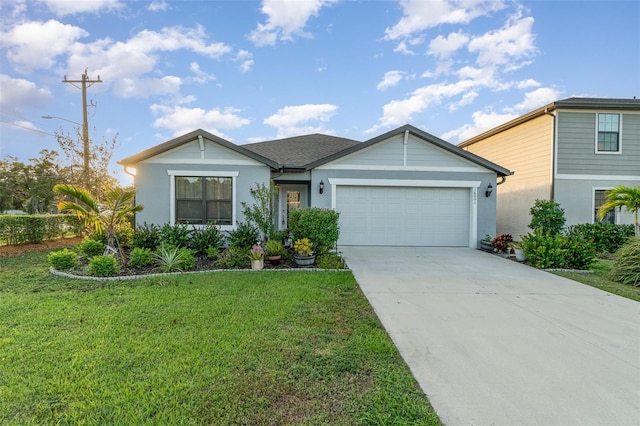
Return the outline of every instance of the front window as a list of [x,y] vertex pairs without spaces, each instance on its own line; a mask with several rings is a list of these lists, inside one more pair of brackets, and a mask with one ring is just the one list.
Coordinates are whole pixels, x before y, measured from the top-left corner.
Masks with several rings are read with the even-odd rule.
[[603,113],[598,114],[597,145],[596,152],[620,152],[620,114],[608,114]]
[[603,205],[606,201],[606,190],[595,190],[594,203],[594,223],[599,223],[615,224],[615,209],[609,210],[603,219],[604,220],[599,220],[598,215],[598,211],[601,205]]
[[175,176],[175,213],[176,223],[195,224],[206,224],[212,222],[218,225],[232,225],[233,193],[233,177],[219,177],[213,176],[209,177],[195,176]]

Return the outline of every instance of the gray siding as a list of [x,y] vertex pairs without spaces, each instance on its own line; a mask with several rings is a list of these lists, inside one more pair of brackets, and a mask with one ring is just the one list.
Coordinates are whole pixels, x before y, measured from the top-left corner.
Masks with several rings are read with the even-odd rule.
[[249,188],[259,183],[269,184],[270,170],[268,166],[250,166],[207,164],[164,164],[140,163],[137,166],[137,174],[135,179],[136,191],[136,203],[144,205],[144,210],[136,215],[136,224],[146,223],[161,225],[170,222],[170,208],[171,204],[170,195],[170,182],[173,177],[168,175],[167,170],[215,171],[238,172],[236,180],[236,192],[237,198],[234,205],[237,221],[244,221],[242,214],[241,202],[247,202],[251,204],[253,200],[250,195]]
[[[629,181],[575,180],[559,180],[556,182],[555,199],[565,211],[566,225],[568,226],[586,223],[593,223],[594,209],[593,201],[594,195],[594,189],[609,189],[619,185],[632,186],[636,186],[640,183],[637,181]],[[618,224],[633,224],[633,215],[623,210],[622,212],[618,213]]]
[[622,127],[621,132],[622,154],[603,154],[595,152],[596,128],[596,112],[570,112],[562,111],[558,113],[557,134],[557,174],[586,175],[601,175],[640,176],[640,114],[626,113],[622,115]]

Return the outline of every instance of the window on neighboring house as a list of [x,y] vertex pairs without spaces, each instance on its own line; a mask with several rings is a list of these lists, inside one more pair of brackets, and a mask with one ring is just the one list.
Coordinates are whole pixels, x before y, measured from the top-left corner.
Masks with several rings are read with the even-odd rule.
[[212,222],[218,225],[233,225],[233,177],[227,177],[175,176],[175,215],[176,223],[195,224],[204,224]]
[[598,223],[598,222],[602,223],[615,224],[615,209],[609,210],[603,219],[604,220],[599,220],[598,215],[598,211],[601,205],[603,205],[606,201],[606,196],[605,194],[606,190],[595,190],[594,203],[594,223]]
[[620,152],[620,114],[599,113],[598,115],[597,144],[596,152]]

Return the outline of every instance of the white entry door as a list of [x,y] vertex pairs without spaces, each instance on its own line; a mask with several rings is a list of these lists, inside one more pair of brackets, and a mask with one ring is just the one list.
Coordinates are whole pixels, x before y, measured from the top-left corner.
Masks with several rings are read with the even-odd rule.
[[279,184],[279,200],[278,223],[278,230],[284,230],[288,228],[288,216],[290,211],[302,207],[309,207],[308,187],[307,185],[299,184]]

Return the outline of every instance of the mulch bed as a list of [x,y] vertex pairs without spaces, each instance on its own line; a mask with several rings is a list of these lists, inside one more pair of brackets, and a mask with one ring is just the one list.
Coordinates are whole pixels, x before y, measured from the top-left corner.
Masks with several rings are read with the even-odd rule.
[[43,251],[55,249],[61,249],[68,246],[77,245],[82,242],[83,237],[72,237],[68,238],[64,238],[44,241],[38,244],[32,244],[28,243],[16,245],[0,245],[0,257],[9,256],[17,256],[25,253],[37,251]]

